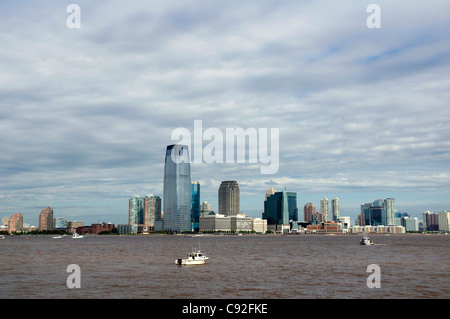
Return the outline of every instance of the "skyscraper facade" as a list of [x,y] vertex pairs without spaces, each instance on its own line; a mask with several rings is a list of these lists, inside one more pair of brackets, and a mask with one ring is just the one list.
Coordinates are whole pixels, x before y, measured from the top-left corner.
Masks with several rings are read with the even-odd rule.
[[191,231],[191,181],[190,172],[189,153],[188,146],[176,144],[167,146],[165,160],[164,183],[164,193],[163,198],[164,206],[163,229],[167,231],[172,231],[176,232],[185,231]]
[[144,201],[142,197],[138,196],[131,196],[129,200],[129,215],[128,224],[132,225],[134,224],[136,225],[145,223],[144,222],[144,217],[143,219],[144,211]]
[[277,192],[267,198],[267,199],[264,203],[264,213],[262,214],[262,218],[267,220],[267,225],[288,225],[292,219],[292,221],[297,221],[298,219],[297,198],[297,194],[293,192],[281,191],[283,192]]
[[15,232],[19,232],[23,230],[23,215],[19,213],[14,213],[9,220],[8,227],[8,232],[10,233]]
[[131,196],[129,200],[129,218],[128,225],[137,225],[144,226],[148,230],[154,230],[154,224],[157,216],[161,214],[161,198],[152,194],[150,194],[143,196]]
[[384,225],[386,226],[395,224],[395,202],[393,198],[386,199],[378,199],[371,203],[366,203],[361,206],[361,215],[363,222],[365,226],[375,226]]
[[201,204],[201,217],[207,216],[211,211],[211,204],[205,201]]
[[424,213],[423,214],[423,224],[424,230],[431,231],[438,231],[439,229],[438,214],[433,212],[428,211]]
[[198,182],[192,182],[191,185],[191,222],[192,226],[191,227],[192,231],[199,231],[199,221],[201,209],[200,198],[200,183]]
[[386,200],[385,198],[386,214],[386,221],[387,225],[394,225],[395,223],[395,202],[394,198],[387,198]]
[[304,220],[305,222],[309,222],[313,219],[313,215],[314,217],[316,213],[316,208],[314,204],[309,202],[304,207]]
[[53,228],[53,209],[47,206],[41,212],[39,216],[39,229],[40,231],[47,230],[52,230]]
[[67,222],[66,218],[60,217],[58,217],[54,219],[54,228],[58,229],[61,228],[66,228],[67,226]]
[[267,200],[267,198],[274,194],[276,191],[273,187],[269,187],[266,191],[265,200]]
[[339,219],[339,199],[336,197],[332,199],[331,204],[332,221],[338,221]]
[[329,221],[329,205],[328,198],[323,198],[320,202],[320,210],[321,208],[322,218],[323,222],[325,222]]
[[226,216],[231,215],[235,215],[240,213],[240,190],[237,181],[223,181],[220,186],[218,192],[219,215],[220,213]]
[[450,231],[450,211],[443,211],[438,213],[438,220],[439,230],[442,231]]

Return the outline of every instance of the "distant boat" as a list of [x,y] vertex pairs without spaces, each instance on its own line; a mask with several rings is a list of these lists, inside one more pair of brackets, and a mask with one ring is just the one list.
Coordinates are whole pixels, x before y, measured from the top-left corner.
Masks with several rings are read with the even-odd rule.
[[60,235],[56,235],[56,236],[51,237],[55,239],[63,238],[64,237]]
[[4,235],[0,235],[0,239],[5,239],[5,236]]
[[361,245],[373,245],[373,243],[368,236],[363,236],[363,237],[360,242]]
[[72,237],[74,239],[80,239],[85,237],[82,235],[77,234],[79,233],[74,233]]
[[177,259],[175,260],[175,264],[180,265],[196,265],[205,264],[209,258],[210,257],[205,256],[200,250],[197,250],[193,249],[193,250],[189,255],[187,259]]

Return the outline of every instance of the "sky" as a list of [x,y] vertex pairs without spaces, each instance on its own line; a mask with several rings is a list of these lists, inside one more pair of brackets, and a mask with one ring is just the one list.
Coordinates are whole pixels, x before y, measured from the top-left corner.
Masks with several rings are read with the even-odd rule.
[[[194,132],[194,121],[202,120],[203,132],[210,127],[225,133],[228,128],[278,129],[279,167],[275,174],[261,174],[262,163],[192,163],[190,179],[201,183],[201,201],[208,201],[217,212],[217,193],[221,180],[237,180],[240,186],[242,211],[253,217],[261,217],[267,187],[296,192],[300,221],[305,203],[312,201],[320,211],[320,199],[339,197],[341,216],[350,216],[353,224],[362,204],[381,198],[394,197],[397,210],[421,218],[423,212],[450,210],[450,25],[448,1],[301,1],[270,0],[254,1],[103,1],[0,1],[0,217],[23,213],[25,223],[37,225],[40,211],[47,205],[54,209],[54,216],[91,223],[101,222],[128,223],[128,199],[133,195],[154,194],[163,197],[164,158],[166,146],[177,142],[171,135],[179,127]],[[373,12],[366,8],[372,3],[378,4],[380,28],[369,28],[367,21]],[[73,3],[79,5],[79,20],[66,8]],[[80,28],[69,28],[77,20]]]

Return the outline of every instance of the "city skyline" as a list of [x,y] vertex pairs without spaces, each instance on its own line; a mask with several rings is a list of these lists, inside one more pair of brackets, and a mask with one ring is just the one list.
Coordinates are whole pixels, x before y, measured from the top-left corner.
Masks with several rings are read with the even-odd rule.
[[323,3],[270,1],[232,3],[225,1],[166,2],[157,5],[144,1],[98,3],[78,1],[81,11],[81,28],[68,29],[66,6],[49,1],[27,1],[0,3],[1,108],[0,116],[0,217],[21,213],[26,223],[38,225],[39,212],[49,205],[54,211],[54,216],[91,223],[102,221],[127,223],[129,197],[134,194],[154,194],[163,198],[164,153],[166,145],[175,144],[170,135],[178,127],[194,130],[194,121],[201,120],[204,128],[216,128],[222,132],[229,128],[279,128],[279,170],[274,174],[260,174],[261,165],[250,163],[191,163],[191,179],[201,184],[201,202],[207,201],[218,212],[217,191],[222,180],[237,180],[240,190],[240,210],[253,217],[261,217],[266,189],[272,187],[278,192],[286,189],[296,193],[299,210],[310,201],[320,211],[320,199],[339,197],[339,215],[356,219],[362,204],[382,198],[394,198],[397,210],[420,218],[423,212],[450,210],[450,153],[449,100],[450,42],[448,13],[450,4],[442,0],[420,3],[379,1],[382,23],[379,29],[367,28],[367,4],[336,1]]

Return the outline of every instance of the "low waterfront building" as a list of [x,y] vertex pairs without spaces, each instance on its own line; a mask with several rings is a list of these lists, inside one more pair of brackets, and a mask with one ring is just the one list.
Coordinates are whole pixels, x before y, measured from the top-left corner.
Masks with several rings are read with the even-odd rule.
[[252,218],[252,230],[257,233],[266,233],[267,229],[267,221],[262,219],[263,218]]
[[137,234],[138,232],[138,225],[134,224],[118,224],[117,226],[117,230],[119,235],[126,234]]
[[326,222],[319,224],[312,224],[307,226],[306,229],[306,233],[311,233],[326,234],[330,233],[337,234],[342,233],[344,232],[342,223],[337,222],[333,221],[328,221],[330,222]]
[[84,222],[80,221],[68,221],[67,224],[67,228],[75,228],[84,226]]
[[249,232],[264,233],[267,229],[267,221],[260,218],[253,218],[249,217],[245,214],[241,213],[233,215],[215,214],[211,214],[213,213],[207,215],[200,218],[200,232]]
[[90,234],[96,234],[102,231],[112,231],[115,226],[115,225],[111,223],[101,222],[102,223],[93,224],[91,225]]
[[368,225],[370,226],[353,226],[349,228],[349,233],[355,233],[353,234],[362,233],[383,233],[396,234],[405,233],[405,227],[401,226],[394,225],[384,226],[385,225],[372,226]]

